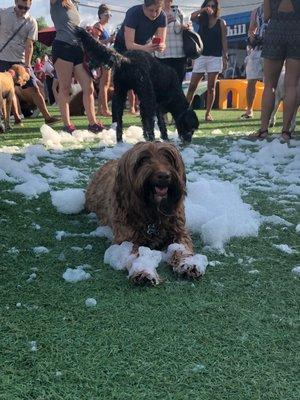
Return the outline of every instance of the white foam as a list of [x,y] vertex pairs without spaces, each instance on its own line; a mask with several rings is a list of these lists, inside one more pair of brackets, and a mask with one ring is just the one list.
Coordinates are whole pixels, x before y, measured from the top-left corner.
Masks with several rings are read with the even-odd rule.
[[57,210],[59,212],[65,214],[75,214],[79,213],[84,209],[85,201],[85,192],[81,189],[64,189],[66,190],[54,191],[51,192],[51,200],[53,205]]

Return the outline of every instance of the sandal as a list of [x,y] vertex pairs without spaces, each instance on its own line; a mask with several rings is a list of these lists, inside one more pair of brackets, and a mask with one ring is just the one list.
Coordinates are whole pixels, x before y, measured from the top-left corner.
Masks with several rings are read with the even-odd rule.
[[264,130],[259,129],[258,131],[253,133],[247,136],[251,140],[257,140],[255,139],[263,140],[267,138],[268,134],[269,134],[268,129]]
[[253,119],[253,115],[254,114],[250,115],[246,113],[245,113],[241,115],[240,119],[244,120]]
[[289,131],[282,131],[281,136],[281,142],[284,143],[288,143],[292,138],[292,133]]

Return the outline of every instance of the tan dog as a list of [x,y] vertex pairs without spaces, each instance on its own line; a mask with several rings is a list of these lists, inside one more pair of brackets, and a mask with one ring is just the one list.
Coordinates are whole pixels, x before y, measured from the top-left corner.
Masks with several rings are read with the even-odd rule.
[[[132,252],[137,255],[139,246],[145,246],[153,250],[160,250],[165,249],[171,244],[176,243],[180,244],[168,262],[176,273],[193,278],[198,278],[204,273],[197,266],[187,262],[188,258],[193,255],[193,247],[191,238],[185,226],[184,200],[186,193],[186,181],[185,168],[180,154],[174,145],[161,142],[139,142],[118,160],[110,160],[94,174],[86,192],[86,210],[95,212],[101,225],[107,225],[112,228],[114,236],[114,243],[119,244],[126,241],[134,244]],[[148,281],[154,284],[158,283],[160,280],[157,274],[151,274],[145,269],[135,274],[130,273],[131,266],[129,264],[128,269],[130,278],[137,283]]]
[[4,132],[7,130],[11,129],[10,122],[10,117],[12,102],[13,98],[15,94],[15,85],[23,86],[28,81],[30,77],[28,73],[24,67],[20,65],[15,64],[8,70],[10,71],[0,73],[0,117],[3,117],[3,123],[0,122],[0,131]]

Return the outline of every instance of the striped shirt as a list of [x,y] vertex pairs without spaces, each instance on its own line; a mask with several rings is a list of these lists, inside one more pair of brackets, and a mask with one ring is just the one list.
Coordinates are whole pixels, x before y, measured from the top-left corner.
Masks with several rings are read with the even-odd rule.
[[[161,53],[157,52],[155,54],[156,57],[161,59],[170,58],[184,58],[185,56],[183,49],[182,25],[182,14],[179,10],[175,21],[168,23],[167,27],[166,42],[166,47],[165,51]],[[168,16],[174,14],[170,13],[170,14],[165,11]]]

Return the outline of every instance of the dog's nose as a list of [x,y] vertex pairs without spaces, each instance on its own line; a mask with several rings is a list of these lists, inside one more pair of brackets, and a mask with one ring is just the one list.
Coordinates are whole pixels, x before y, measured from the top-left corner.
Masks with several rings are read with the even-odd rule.
[[166,171],[160,171],[157,173],[157,177],[158,181],[163,182],[167,181],[169,180],[171,176],[170,172]]

